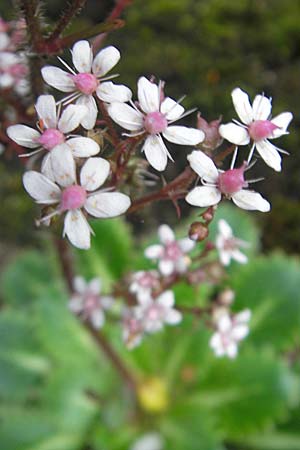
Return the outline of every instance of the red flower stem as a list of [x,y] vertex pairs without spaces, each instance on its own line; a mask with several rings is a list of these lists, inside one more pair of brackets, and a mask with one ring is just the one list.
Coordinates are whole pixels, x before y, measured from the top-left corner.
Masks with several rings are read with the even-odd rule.
[[54,29],[51,34],[47,40],[48,42],[52,42],[56,40],[63,32],[69,24],[73,18],[75,16],[79,13],[84,6],[87,0],[74,0],[68,3],[66,8],[63,12]]
[[[137,383],[136,379],[110,344],[102,333],[95,329],[88,323],[84,321],[84,325],[93,339],[101,350],[107,357],[120,376],[132,391],[135,391]],[[74,273],[73,260],[67,242],[59,237],[55,237],[54,242],[56,248],[64,278],[70,294],[73,294],[73,285]]]

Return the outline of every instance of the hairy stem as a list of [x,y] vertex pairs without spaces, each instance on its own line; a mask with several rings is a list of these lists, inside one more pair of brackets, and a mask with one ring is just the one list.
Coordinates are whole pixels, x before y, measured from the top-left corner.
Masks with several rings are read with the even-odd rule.
[[74,0],[69,3],[68,3],[66,8],[63,12],[54,29],[48,39],[49,42],[53,41],[59,37],[70,23],[74,16],[76,16],[81,10],[85,4],[87,0]]

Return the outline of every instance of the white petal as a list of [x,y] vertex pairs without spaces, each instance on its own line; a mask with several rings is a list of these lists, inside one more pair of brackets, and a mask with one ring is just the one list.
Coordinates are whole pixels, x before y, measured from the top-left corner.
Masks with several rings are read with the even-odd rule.
[[281,157],[275,146],[268,141],[267,140],[264,140],[256,142],[256,148],[258,152],[267,165],[272,168],[276,171],[281,171]]
[[274,117],[271,121],[274,124],[279,128],[274,130],[272,133],[272,138],[276,138],[288,133],[286,130],[290,123],[293,117],[292,113],[288,112],[284,112]]
[[233,123],[230,123],[226,124],[220,125],[219,130],[220,135],[228,141],[236,145],[247,145],[250,141],[250,137],[248,132],[247,129],[239,125]]
[[237,113],[239,117],[244,124],[250,124],[253,119],[253,111],[249,101],[249,98],[246,92],[243,91],[239,88],[235,88],[231,93],[234,106]]
[[93,191],[97,189],[104,183],[108,176],[110,171],[110,165],[108,161],[104,159],[99,157],[90,158],[86,161],[81,170],[80,175],[80,181],[82,186],[88,191]]
[[205,135],[203,131],[194,128],[190,128],[182,126],[168,126],[162,134],[168,141],[182,145],[197,145],[205,139]]
[[39,117],[43,122],[46,128],[56,128],[57,124],[56,104],[55,101],[54,97],[51,95],[40,95],[37,100],[37,102],[35,106],[36,111]]
[[168,151],[160,136],[155,135],[151,135],[147,137],[147,138],[142,149],[145,153],[145,155],[150,165],[154,168],[159,171],[165,170],[167,164],[168,156]]
[[160,108],[160,112],[165,115],[166,119],[169,121],[174,121],[180,118],[184,112],[184,108],[174,100],[169,97],[166,97],[161,104]]
[[237,356],[238,350],[238,349],[237,345],[233,342],[227,346],[226,351],[227,355],[232,359],[233,359]]
[[138,99],[141,109],[146,113],[154,112],[159,110],[159,105],[160,103],[158,86],[150,81],[145,77],[141,77],[138,81]]
[[163,276],[168,276],[172,274],[175,270],[175,266],[174,262],[168,259],[161,259],[158,264],[158,265],[160,271]]
[[82,95],[77,99],[76,104],[79,105],[85,105],[88,111],[83,118],[82,117],[81,124],[84,128],[88,130],[92,129],[95,125],[97,117],[98,111],[98,109],[95,100],[92,95]]
[[160,258],[163,252],[163,246],[158,244],[154,244],[146,248],[144,252],[145,256],[150,259],[156,259]]
[[199,175],[199,177],[210,183],[216,183],[219,176],[219,173],[212,159],[202,152],[198,150],[195,150],[189,155],[187,157],[192,169]]
[[232,195],[232,199],[235,204],[239,207],[246,210],[257,210],[263,212],[269,212],[271,207],[268,201],[263,198],[259,193],[253,191],[245,190],[240,190],[240,191]]
[[175,236],[173,231],[169,226],[164,224],[165,225],[161,225],[158,229],[158,234],[160,241],[162,244],[166,244],[171,242],[175,240]]
[[76,295],[74,295],[70,300],[68,306],[69,310],[76,314],[81,313],[83,309],[83,300],[80,296]]
[[90,229],[88,224],[84,216],[80,210],[75,209],[68,211],[65,217],[64,224],[64,228],[63,235],[67,235],[68,238],[73,245],[78,248],[83,249],[90,249]]
[[231,258],[231,253],[221,248],[219,251],[219,255],[221,264],[225,266],[228,266],[230,264]]
[[85,280],[82,276],[76,276],[73,280],[73,286],[75,291],[80,294],[84,294],[87,286],[87,284]]
[[107,103],[118,102],[128,102],[132,97],[132,92],[127,86],[123,85],[115,84],[109,81],[110,82],[104,82],[99,85],[96,91],[97,96],[103,101]]
[[156,302],[161,305],[165,308],[167,309],[172,308],[175,302],[174,294],[173,291],[169,290],[164,292],[157,297]]
[[130,198],[126,195],[121,193],[115,192],[111,192],[109,193],[99,193],[88,197],[84,206],[88,213],[95,217],[104,218],[116,217],[126,212],[129,207],[131,203]]
[[185,198],[188,203],[194,206],[204,207],[211,206],[212,206],[220,202],[221,198],[221,194],[219,190],[215,187],[207,186],[201,186],[193,189]]
[[247,309],[245,309],[234,316],[234,318],[235,322],[240,323],[248,323],[250,321],[251,317],[251,310]]
[[96,295],[100,294],[102,285],[101,280],[97,277],[95,278],[93,278],[88,284],[88,291],[93,294]]
[[210,341],[209,340],[209,345],[216,353],[217,351],[217,356],[221,356],[224,354],[223,349],[221,337],[219,333],[217,332],[212,335]]
[[253,110],[253,119],[256,120],[267,120],[269,117],[271,113],[272,106],[271,101],[270,99],[262,95],[257,95],[254,99],[252,106]]
[[99,309],[93,311],[91,315],[90,320],[94,328],[98,329],[102,327],[103,326],[105,321],[105,317],[103,311]]
[[195,247],[196,243],[196,242],[191,239],[187,237],[188,238],[184,238],[178,241],[178,244],[180,248],[184,253],[188,253],[189,252]]
[[217,325],[218,329],[219,330],[223,333],[227,333],[231,330],[232,326],[232,322],[230,317],[229,317],[227,313],[226,313],[222,315],[221,316],[218,321]]
[[52,166],[52,154],[51,152],[47,152],[42,161],[41,168],[41,173],[51,180],[55,182],[55,178]]
[[74,66],[77,70],[78,72],[83,73],[90,73],[91,71],[92,63],[93,59],[93,55],[89,42],[85,40],[82,40],[75,43],[72,49],[72,59]]
[[46,66],[42,68],[41,73],[44,80],[47,84],[62,92],[71,92],[77,90],[70,74],[57,67],[53,66]]
[[93,139],[85,137],[79,137],[77,138],[72,138],[67,141],[67,144],[71,149],[74,157],[82,158],[86,158],[92,156],[93,156],[99,153],[100,149],[99,145]]
[[218,229],[221,234],[223,238],[227,239],[232,237],[233,235],[232,230],[228,223],[223,219],[220,219],[218,222]]
[[10,39],[6,32],[1,32],[0,35],[0,51],[2,51],[6,49],[9,45],[10,43]]
[[113,47],[112,45],[101,50],[95,57],[92,66],[92,72],[98,77],[100,77],[107,74],[118,62],[120,58],[120,53],[117,48]]
[[143,115],[130,106],[124,103],[116,102],[108,105],[107,109],[110,116],[116,123],[127,130],[132,131],[137,131],[143,129]]
[[80,124],[82,120],[88,112],[88,110],[86,106],[82,105],[68,105],[63,111],[58,123],[58,128],[61,132],[65,134],[70,132],[76,129]]
[[32,198],[34,198],[38,203],[45,204],[51,204],[58,203],[60,198],[61,192],[58,186],[41,173],[34,171],[27,171],[23,176],[23,184],[26,190]]
[[170,325],[176,325],[182,321],[182,314],[178,311],[174,309],[172,309],[168,311],[165,317],[165,322]]
[[8,127],[6,131],[8,136],[19,145],[28,148],[36,148],[42,146],[37,141],[41,135],[38,131],[25,125],[17,124],[18,125],[13,125]]
[[60,185],[64,187],[71,185],[76,183],[76,168],[74,159],[71,150],[67,144],[61,144],[54,147],[51,151],[51,159],[53,172],[56,182]]
[[236,250],[232,251],[232,258],[238,262],[238,263],[242,264],[246,264],[248,261],[248,259],[246,255],[244,254],[239,250]]
[[234,327],[231,333],[232,338],[236,340],[241,340],[245,338],[249,333],[249,329],[248,325],[241,324],[234,326]]

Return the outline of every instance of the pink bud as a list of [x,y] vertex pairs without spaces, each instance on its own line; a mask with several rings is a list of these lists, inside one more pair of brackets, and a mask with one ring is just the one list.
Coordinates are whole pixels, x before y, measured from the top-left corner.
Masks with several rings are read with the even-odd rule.
[[230,195],[241,190],[242,188],[247,187],[247,183],[244,179],[244,172],[247,165],[245,161],[240,168],[227,170],[219,175],[218,181],[218,185],[219,189],[222,193],[226,195]]
[[82,186],[78,185],[73,185],[65,188],[62,193],[60,207],[62,211],[71,210],[80,208],[84,205],[87,196],[86,191]]
[[79,91],[86,95],[91,95],[97,89],[98,85],[98,81],[94,74],[87,73],[80,73],[76,75],[70,75],[73,80],[75,84],[75,85]]
[[273,131],[278,128],[277,126],[270,121],[266,120],[258,120],[253,122],[249,125],[248,130],[250,137],[255,141],[259,141],[267,138],[272,136]]
[[155,112],[148,113],[144,120],[144,126],[146,130],[149,134],[157,134],[162,132],[166,129],[168,124],[167,120],[163,114],[157,111]]
[[222,144],[223,140],[219,133],[219,127],[221,122],[221,118],[210,122],[209,123],[203,118],[202,118],[200,113],[198,113],[197,118],[197,128],[201,130],[205,133],[205,138],[201,145],[204,149],[214,150]]
[[45,130],[38,140],[39,143],[46,149],[50,151],[51,150],[57,145],[63,143],[65,140],[64,134],[59,131],[60,130],[50,128],[46,130]]

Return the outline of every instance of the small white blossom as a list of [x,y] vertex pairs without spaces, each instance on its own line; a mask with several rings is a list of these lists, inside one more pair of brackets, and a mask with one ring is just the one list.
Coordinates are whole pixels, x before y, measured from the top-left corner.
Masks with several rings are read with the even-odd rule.
[[248,243],[234,236],[231,228],[227,222],[222,218],[218,223],[218,233],[216,237],[216,247],[219,253],[220,261],[224,266],[228,266],[232,259],[242,264],[247,263],[248,259],[246,255],[241,252],[239,248],[242,247],[249,247]]
[[172,159],[163,141],[162,136],[170,142],[182,145],[194,145],[198,144],[204,140],[205,136],[203,131],[193,128],[189,128],[182,126],[170,126],[173,122],[178,120],[184,116],[184,108],[177,102],[169,97],[163,99],[162,90],[162,84],[158,86],[142,76],[138,81],[138,108],[133,102],[131,107],[124,103],[111,103],[108,107],[108,112],[112,119],[122,127],[131,132],[135,136],[146,133],[147,135],[142,149],[150,165],[159,171],[165,170],[168,157]]
[[136,318],[142,322],[143,326],[145,332],[150,333],[154,333],[161,330],[165,324],[176,325],[181,322],[182,318],[182,314],[180,312],[173,308],[175,301],[174,297],[174,293],[170,290],[164,292],[154,299],[150,295],[148,298],[144,298],[142,303],[135,308],[135,312]]
[[91,323],[94,328],[100,328],[104,325],[105,319],[104,310],[109,309],[113,302],[113,297],[109,296],[101,295],[101,280],[98,278],[94,278],[88,283],[81,277],[79,276],[74,278],[74,292],[69,302],[69,309],[76,314],[80,316],[83,320]]
[[143,321],[139,318],[137,316],[135,308],[127,308],[123,311],[122,324],[122,338],[124,343],[129,350],[136,348],[142,341],[144,333],[144,326]]
[[247,167],[247,163],[245,163],[239,168],[222,171],[218,170],[213,161],[207,155],[200,151],[196,150],[191,153],[187,158],[192,168],[199,176],[204,186],[196,187],[190,191],[186,197],[186,201],[193,206],[204,207],[212,206],[218,204],[221,200],[223,195],[227,198],[231,199],[240,208],[248,210],[257,210],[263,212],[267,212],[271,209],[269,202],[263,198],[260,194],[251,190],[243,189],[249,185],[244,179],[244,172]]
[[24,174],[23,179],[23,183],[26,190],[39,204],[56,206],[53,212],[42,218],[41,221],[46,221],[55,215],[65,213],[63,236],[65,234],[73,245],[82,249],[86,249],[90,248],[90,239],[91,229],[82,210],[94,217],[101,218],[111,218],[122,214],[130,207],[130,199],[127,195],[116,192],[112,192],[98,191],[109,175],[110,167],[109,162],[100,157],[89,158],[81,168],[80,177],[80,184],[77,184],[75,163],[71,151],[68,147],[62,151],[59,145],[51,151],[57,153],[53,159],[52,165],[55,182],[38,172],[34,171],[29,171]]
[[142,301],[146,297],[148,297],[155,288],[159,287],[159,273],[154,270],[149,271],[139,271],[135,273],[131,276],[131,282],[129,286],[129,291],[133,293],[137,296],[137,299]]
[[247,309],[239,313],[231,316],[226,312],[222,312],[216,319],[216,331],[210,339],[210,346],[218,358],[225,355],[232,359],[236,357],[238,352],[238,343],[248,335],[249,331],[248,323],[251,317],[251,311]]
[[32,152],[21,156],[28,156],[36,154],[42,151],[47,152],[43,159],[41,172],[53,180],[54,178],[52,167],[53,154],[58,155],[51,151],[59,144],[62,152],[68,147],[71,151],[74,158],[87,158],[95,155],[100,152],[100,147],[93,139],[85,137],[70,135],[70,133],[78,127],[82,119],[87,114],[87,108],[82,105],[70,105],[65,108],[61,114],[55,103],[55,98],[51,95],[40,95],[35,106],[39,118],[38,125],[39,131],[30,127],[21,124],[13,125],[7,128],[7,135],[19,145],[32,149],[36,149]]
[[130,448],[130,450],[163,450],[164,446],[164,443],[162,438],[160,434],[155,432],[151,432],[144,435],[137,439]]
[[42,69],[42,75],[45,82],[60,91],[70,93],[62,102],[71,102],[76,100],[77,104],[86,106],[88,111],[81,121],[82,126],[87,129],[91,129],[95,126],[98,110],[95,100],[93,96],[95,94],[103,101],[109,103],[113,101],[125,102],[130,100],[132,95],[130,89],[123,85],[116,85],[110,81],[104,81],[115,76],[106,77],[106,75],[118,62],[120,58],[120,53],[115,47],[111,46],[102,49],[93,59],[93,54],[89,42],[85,40],[81,40],[74,44],[72,51],[72,61],[77,73],[71,68],[67,66],[71,74],[57,67],[51,66],[47,66]]
[[190,263],[190,259],[185,255],[194,248],[196,242],[187,237],[179,240],[175,240],[175,235],[172,229],[167,225],[161,225],[158,230],[158,234],[161,244],[150,245],[145,251],[145,256],[150,259],[159,261],[158,264],[159,269],[163,276],[167,276],[173,273],[181,273],[185,272]]
[[281,171],[281,157],[279,152],[287,153],[272,144],[267,140],[278,138],[288,133],[286,129],[294,116],[289,112],[282,113],[273,118],[270,118],[272,105],[271,100],[263,95],[257,95],[254,99],[252,106],[251,105],[247,93],[243,91],[239,88],[235,88],[232,92],[232,98],[235,109],[242,123],[229,123],[220,126],[219,131],[222,137],[237,145],[247,145],[252,139],[253,143],[253,147],[250,153],[248,163],[252,156],[255,147],[258,152],[267,165],[277,171]]

